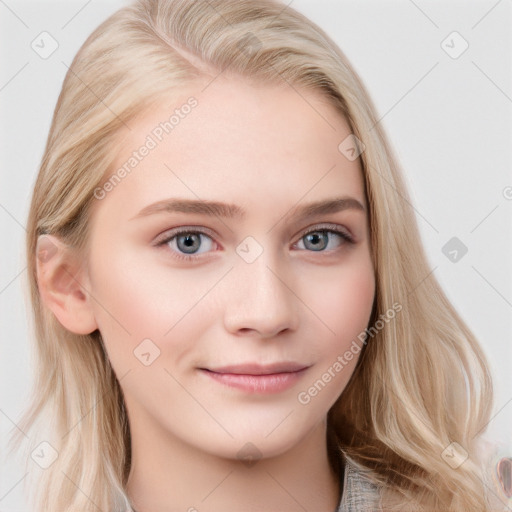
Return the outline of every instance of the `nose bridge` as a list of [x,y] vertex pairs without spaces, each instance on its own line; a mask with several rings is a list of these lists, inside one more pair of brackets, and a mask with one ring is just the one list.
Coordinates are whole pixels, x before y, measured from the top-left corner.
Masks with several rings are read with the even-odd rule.
[[229,298],[226,299],[224,316],[226,328],[233,332],[246,332],[251,331],[265,337],[273,336],[287,329],[296,329],[298,320],[298,316],[296,300],[290,289],[291,272],[283,272],[284,266],[278,264],[277,259],[272,256],[269,251],[263,251],[255,260],[248,262],[241,258],[236,263],[235,267],[231,273],[231,288],[229,292]]

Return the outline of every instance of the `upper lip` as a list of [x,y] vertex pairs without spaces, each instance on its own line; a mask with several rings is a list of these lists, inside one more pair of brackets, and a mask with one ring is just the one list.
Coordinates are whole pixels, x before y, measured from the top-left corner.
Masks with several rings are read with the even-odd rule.
[[296,372],[304,369],[308,367],[308,365],[301,364],[293,362],[278,362],[270,364],[263,365],[256,363],[249,363],[210,368],[202,368],[216,373],[220,373],[246,375],[265,375]]

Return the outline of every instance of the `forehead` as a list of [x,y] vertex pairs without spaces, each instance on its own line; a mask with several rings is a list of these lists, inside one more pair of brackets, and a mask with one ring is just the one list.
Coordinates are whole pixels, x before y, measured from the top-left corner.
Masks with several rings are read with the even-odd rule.
[[119,139],[117,156],[110,174],[124,168],[122,181],[109,193],[109,200],[125,201],[128,194],[137,206],[171,196],[226,200],[247,204],[263,195],[296,202],[307,193],[312,200],[322,196],[345,193],[359,196],[364,203],[362,172],[358,160],[349,160],[338,147],[351,133],[347,122],[322,93],[296,88],[284,83],[279,85],[249,82],[243,79],[219,77],[210,82],[192,85],[162,100],[130,123],[130,130]]

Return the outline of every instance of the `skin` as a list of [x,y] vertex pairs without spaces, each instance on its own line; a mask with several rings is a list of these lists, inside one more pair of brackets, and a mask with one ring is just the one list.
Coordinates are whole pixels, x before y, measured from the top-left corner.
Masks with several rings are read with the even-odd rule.
[[[339,484],[327,460],[326,415],[348,382],[357,362],[357,355],[306,405],[296,397],[315,383],[368,325],[375,292],[374,271],[370,254],[368,217],[360,162],[347,159],[337,147],[351,132],[344,118],[320,94],[284,86],[254,84],[238,78],[219,77],[206,88],[202,83],[144,113],[122,140],[114,169],[120,168],[157,125],[193,95],[199,103],[130,174],[101,200],[94,200],[86,265],[78,267],[74,276],[80,287],[66,286],[56,278],[58,265],[67,260],[65,250],[54,240],[63,256],[39,263],[38,275],[43,298],[66,328],[83,334],[98,328],[125,396],[132,438],[132,466],[126,490],[138,512],[201,511],[334,511],[339,500]],[[272,394],[250,393],[224,385],[199,369],[246,362],[265,364],[290,360],[308,367],[289,389]],[[137,214],[148,205],[170,198],[214,201],[236,205],[245,211],[243,217],[231,218],[196,213],[162,212],[137,218]],[[200,249],[190,260],[181,260],[176,238],[157,247],[163,235],[182,226],[208,230]],[[300,218],[294,210],[311,202],[348,196],[360,202],[364,209],[353,208]],[[255,247],[263,251],[249,264],[237,252],[240,243],[250,236],[257,242],[245,247],[254,256]],[[312,250],[303,233],[311,228],[329,245],[321,250]],[[159,356],[146,366],[133,353],[146,338],[145,352]],[[353,243],[334,233],[326,234],[326,224],[352,236]],[[243,446],[256,460],[254,464],[240,459]]]

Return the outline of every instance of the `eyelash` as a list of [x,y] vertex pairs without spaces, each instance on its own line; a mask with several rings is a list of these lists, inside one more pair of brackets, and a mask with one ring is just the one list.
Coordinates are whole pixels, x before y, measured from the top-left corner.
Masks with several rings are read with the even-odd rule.
[[[209,231],[203,229],[199,229],[195,227],[182,227],[163,234],[161,238],[160,236],[155,243],[155,247],[163,247],[175,238],[185,234],[201,234],[213,239],[214,235]],[[346,231],[341,229],[338,225],[332,224],[324,224],[315,226],[303,232],[295,243],[294,245],[310,233],[323,232],[332,233],[340,236],[343,240],[342,245],[346,243],[354,244],[355,242],[352,236]],[[200,257],[206,257],[194,254],[188,255],[178,252],[172,251],[175,258],[187,261],[196,260]],[[306,251],[307,252],[316,252],[314,251]],[[326,251],[318,251],[322,253]]]

